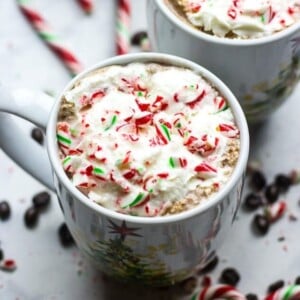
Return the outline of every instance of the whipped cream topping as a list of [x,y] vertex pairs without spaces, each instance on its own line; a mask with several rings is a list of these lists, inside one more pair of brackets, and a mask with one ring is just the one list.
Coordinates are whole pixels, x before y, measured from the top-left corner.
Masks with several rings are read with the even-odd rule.
[[292,25],[300,19],[300,0],[177,0],[178,4],[183,7],[188,20],[193,26],[201,28],[203,31],[211,33],[216,36],[238,38],[246,39],[257,38],[271,35]]
[[232,172],[234,165],[228,163],[227,145],[233,141],[239,141],[239,133],[232,112],[225,99],[202,77],[187,69],[151,63],[147,64],[133,63],[125,66],[112,66],[94,71],[78,81],[70,90],[66,91],[63,97],[57,125],[57,138],[62,165],[73,184],[93,201],[109,209],[122,213],[141,216],[154,216],[167,214],[169,208],[197,189],[213,187],[216,192],[226,183]]

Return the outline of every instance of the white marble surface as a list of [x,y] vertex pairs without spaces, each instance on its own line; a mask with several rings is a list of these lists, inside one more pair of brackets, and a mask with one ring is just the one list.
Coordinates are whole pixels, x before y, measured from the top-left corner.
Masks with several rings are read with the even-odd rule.
[[[176,297],[168,290],[154,290],[142,288],[129,287],[104,280],[100,274],[82,260],[76,248],[65,249],[60,246],[57,235],[57,228],[64,221],[54,195],[50,209],[41,216],[38,226],[32,230],[26,229],[23,224],[23,216],[25,209],[30,205],[32,194],[45,189],[16,165],[0,150],[0,200],[7,199],[12,205],[12,216],[7,222],[0,222],[0,242],[6,257],[15,259],[18,266],[17,271],[10,273],[0,271],[0,298],[5,300],[42,299],[76,300],[83,299],[140,299],[142,294],[144,299],[184,299],[178,292]],[[234,225],[231,233],[218,253],[221,260],[216,270],[211,274],[215,283],[222,269],[228,266],[235,267],[242,275],[238,288],[245,293],[250,291],[263,296],[269,283],[281,279],[291,283],[300,273],[300,244],[298,236],[300,225],[299,221],[291,222],[287,216],[272,226],[269,234],[264,237],[255,236],[250,227],[253,215],[240,210],[238,221]],[[70,78],[68,73],[58,60],[37,37],[19,11],[14,0],[0,0],[0,81],[11,87],[28,87],[58,93]],[[96,0],[96,11],[90,16],[86,16],[80,9],[75,0],[32,0],[35,7],[42,11],[46,17],[87,66],[114,54],[114,0]],[[251,139],[251,157],[260,160],[270,182],[276,173],[289,171],[300,166],[300,138],[299,131],[300,125],[299,110],[300,85],[291,97],[272,117],[268,122],[252,130]],[[132,32],[146,28],[145,9],[145,0],[134,0]],[[300,217],[300,208],[298,202],[300,198],[300,187],[295,185],[284,198],[288,202],[288,211]],[[23,122],[25,135],[29,133],[31,125]],[[277,241],[280,236],[285,236],[284,242]]]

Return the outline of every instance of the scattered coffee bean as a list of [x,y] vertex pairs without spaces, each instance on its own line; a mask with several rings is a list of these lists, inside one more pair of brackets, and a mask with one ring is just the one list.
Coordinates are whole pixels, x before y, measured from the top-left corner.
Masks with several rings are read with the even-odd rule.
[[267,181],[266,180],[265,176],[261,171],[257,170],[256,170],[252,172],[250,179],[250,184],[254,190],[258,191],[262,190],[265,186]]
[[284,286],[284,282],[283,280],[279,280],[271,284],[268,288],[268,293],[272,293],[276,291]]
[[135,46],[140,46],[143,40],[147,38],[148,36],[147,32],[145,31],[140,31],[136,32],[136,33],[132,35],[131,40],[131,44]]
[[201,269],[199,270],[199,274],[202,274],[210,272],[214,270],[218,264],[219,263],[219,259],[217,255],[215,255],[211,261]]
[[2,220],[6,220],[10,217],[11,211],[9,203],[6,201],[1,201],[0,204],[0,219]]
[[24,218],[25,225],[29,228],[31,228],[35,227],[38,221],[38,215],[39,217],[38,210],[33,206],[31,206],[25,211]]
[[32,129],[31,133],[31,137],[40,144],[43,145],[44,140],[44,136],[42,130],[40,128],[36,127]]
[[266,200],[267,198],[268,203],[272,204],[276,202],[279,196],[279,189],[277,185],[273,183],[266,187],[265,194]]
[[195,277],[190,277],[186,279],[181,283],[184,291],[187,294],[189,294],[193,292],[197,286],[197,278]]
[[292,184],[292,180],[291,177],[284,174],[278,174],[275,179],[275,183],[279,189],[280,192],[282,193],[286,193]]
[[223,270],[220,277],[220,282],[226,284],[233,286],[236,286],[240,279],[240,275],[239,274],[234,268],[227,268]]
[[63,246],[66,247],[70,246],[74,244],[74,240],[65,222],[59,227],[58,232],[60,241]]
[[253,222],[254,227],[259,233],[263,235],[267,233],[269,229],[270,225],[270,223],[267,217],[263,215],[258,214],[256,215],[255,216]]
[[3,260],[4,256],[4,253],[2,249],[0,249],[0,261]]
[[295,285],[300,285],[300,276],[296,277],[295,281]]
[[244,206],[247,210],[252,211],[256,210],[259,207],[263,204],[263,201],[261,196],[257,194],[253,193],[249,193],[245,198],[244,202]]
[[49,193],[46,191],[36,194],[32,199],[32,200],[34,207],[40,211],[45,210],[49,205],[51,197]]
[[245,296],[247,300],[258,300],[259,299],[257,295],[250,293]]

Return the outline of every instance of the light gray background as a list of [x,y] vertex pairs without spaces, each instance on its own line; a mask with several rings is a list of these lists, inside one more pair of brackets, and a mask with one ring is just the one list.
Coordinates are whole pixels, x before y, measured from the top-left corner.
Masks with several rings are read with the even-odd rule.
[[[57,229],[64,219],[53,194],[51,209],[41,216],[39,224],[35,230],[27,230],[23,224],[23,213],[30,204],[33,193],[44,190],[44,187],[24,172],[0,151],[0,198],[9,200],[12,207],[12,215],[9,221],[0,223],[0,242],[7,258],[14,258],[19,268],[13,273],[0,272],[0,299],[10,300],[17,299],[75,299],[141,299],[185,299],[176,291],[176,296],[168,290],[153,291],[149,289],[123,286],[103,279],[101,275],[83,261],[76,248],[64,249],[60,246],[57,235]],[[284,198],[288,204],[288,214],[272,227],[269,234],[264,237],[256,237],[249,226],[254,215],[240,211],[238,219],[224,245],[219,251],[220,263],[212,275],[213,281],[217,282],[221,269],[231,266],[239,270],[242,276],[238,288],[245,293],[251,291],[263,296],[269,283],[282,279],[291,283],[300,273],[300,260],[299,221],[291,222],[288,217],[289,212],[300,217],[300,186],[294,186]],[[68,72],[60,62],[36,35],[21,14],[14,0],[0,0],[0,81],[11,87],[28,87],[58,93],[70,79]],[[75,0],[33,0],[34,6],[42,12],[47,19],[87,66],[114,54],[114,29],[115,15],[114,0],[96,0],[96,9],[92,16],[86,16],[81,10]],[[251,156],[262,164],[270,182],[277,172],[288,172],[294,168],[300,168],[300,102],[300,85],[290,99],[272,117],[268,122],[251,130]],[[133,0],[133,9],[132,32],[146,28],[146,15],[145,0]],[[21,121],[24,126],[24,134],[29,134],[31,125]],[[286,237],[283,242],[277,241],[280,236]]]

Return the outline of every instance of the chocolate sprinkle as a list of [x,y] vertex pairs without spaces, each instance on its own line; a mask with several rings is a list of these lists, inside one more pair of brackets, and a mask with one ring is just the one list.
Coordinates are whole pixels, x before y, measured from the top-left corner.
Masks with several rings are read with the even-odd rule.
[[43,145],[44,141],[44,137],[43,133],[41,129],[37,127],[36,127],[32,129],[31,133],[31,137],[37,142],[42,145]]
[[25,212],[24,217],[24,222],[26,226],[26,227],[31,228],[35,227],[37,225],[38,219],[39,213],[38,215],[38,211],[34,206],[30,206]]
[[268,288],[268,293],[272,293],[276,291],[284,286],[284,282],[283,280],[279,280],[271,284]]
[[58,229],[59,239],[61,243],[64,247],[68,247],[74,244],[74,240],[66,224],[67,223],[62,223]]
[[6,201],[1,201],[0,204],[0,218],[1,220],[5,220],[9,219],[11,212],[10,206],[8,202]]
[[220,282],[226,284],[234,286],[236,286],[240,279],[240,276],[238,272],[233,268],[227,268],[223,270],[220,277]]

